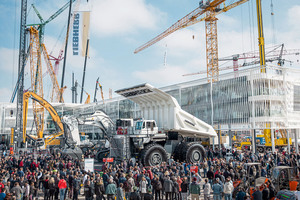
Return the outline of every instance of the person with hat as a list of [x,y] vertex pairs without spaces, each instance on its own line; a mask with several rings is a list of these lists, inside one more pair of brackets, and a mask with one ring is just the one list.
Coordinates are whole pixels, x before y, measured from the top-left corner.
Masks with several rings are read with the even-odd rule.
[[189,186],[189,192],[191,195],[191,200],[199,200],[200,198],[199,199],[200,195],[200,186],[201,185],[197,184],[197,178],[195,177],[194,176],[193,181]]
[[149,188],[147,192],[144,196],[144,200],[153,200],[152,190],[150,189]]
[[141,198],[138,192],[137,193],[138,187],[134,186],[133,188],[133,192],[131,192],[129,196],[129,200],[141,200]]

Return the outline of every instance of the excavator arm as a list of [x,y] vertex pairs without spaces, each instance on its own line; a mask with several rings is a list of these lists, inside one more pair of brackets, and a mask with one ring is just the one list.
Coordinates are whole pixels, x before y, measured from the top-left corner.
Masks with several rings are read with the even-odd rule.
[[30,91],[23,93],[23,137],[23,141],[25,144],[26,140],[26,130],[27,122],[28,108],[28,104],[29,98],[37,102],[48,111],[53,120],[56,124],[59,130],[57,133],[52,134],[48,137],[44,139],[45,143],[45,147],[51,143],[54,139],[64,134],[64,132],[63,123],[62,123],[60,118],[54,107],[44,99],[38,95]]

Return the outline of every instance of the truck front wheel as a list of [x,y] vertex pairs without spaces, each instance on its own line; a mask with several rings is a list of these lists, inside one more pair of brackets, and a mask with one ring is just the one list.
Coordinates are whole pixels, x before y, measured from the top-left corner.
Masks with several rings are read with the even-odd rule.
[[202,162],[205,156],[205,150],[203,146],[201,144],[197,143],[190,143],[189,146],[188,150],[187,148],[186,158],[188,162],[196,163],[198,162]]
[[161,145],[153,143],[153,144],[150,145],[146,147],[146,148],[144,151],[143,158],[142,156],[145,165],[148,166],[152,166],[161,165],[162,163],[167,161],[167,153],[166,151]]

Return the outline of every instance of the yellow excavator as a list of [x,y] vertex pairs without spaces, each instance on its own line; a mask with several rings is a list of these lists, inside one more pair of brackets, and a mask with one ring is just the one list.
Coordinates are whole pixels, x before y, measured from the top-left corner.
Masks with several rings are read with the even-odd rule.
[[[36,146],[46,149],[48,146],[57,144],[60,145],[59,151],[64,155],[68,155],[69,156],[77,159],[81,159],[83,153],[82,152],[81,148],[78,147],[78,140],[76,141],[73,136],[64,133],[68,133],[68,126],[69,126],[66,122],[62,122],[57,112],[53,106],[44,99],[38,95],[33,92],[29,91],[23,94],[23,143],[25,143],[27,137],[28,137],[35,141]],[[26,133],[27,118],[28,110],[28,103],[30,97],[34,101],[38,102],[41,106],[47,110],[52,118],[53,122],[55,122],[56,126],[57,132],[46,136],[41,132],[36,134],[38,136],[31,136]],[[65,145],[61,145],[58,137],[63,136],[63,140]],[[67,125],[65,130],[64,125]],[[41,121],[44,122],[44,120]],[[79,138],[79,133],[78,136]]]
[[[51,104],[41,97],[33,92],[29,91],[23,94],[23,143],[27,142],[26,141],[26,138],[29,137],[34,140],[40,145],[44,146],[46,148],[50,145],[59,144],[59,140],[57,138],[63,135],[64,133],[64,128],[60,118],[58,114]],[[26,134],[27,119],[28,111],[28,104],[29,98],[37,102],[48,111],[53,120],[56,124],[56,125],[59,130],[59,131],[46,137],[43,134],[43,132],[39,133],[37,133],[37,137],[33,136],[30,136]],[[42,119],[42,123],[44,123],[44,119]]]

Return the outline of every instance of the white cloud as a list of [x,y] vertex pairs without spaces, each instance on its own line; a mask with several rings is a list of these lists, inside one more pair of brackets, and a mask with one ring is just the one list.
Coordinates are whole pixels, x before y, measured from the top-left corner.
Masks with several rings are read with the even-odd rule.
[[12,91],[10,89],[6,88],[0,88],[0,102],[8,102],[12,94]]
[[[296,5],[292,7],[288,10],[288,21],[289,23],[292,27],[294,29],[300,30],[299,24],[300,12],[300,5]],[[299,26],[296,26],[297,25]]]
[[[133,73],[133,76],[138,79],[139,79],[143,82],[147,82],[152,83],[155,85],[161,85],[159,86],[177,83],[189,80],[192,79],[188,76],[182,76],[190,72],[185,68],[180,66],[172,66],[168,65],[165,67],[161,67],[144,71],[137,71]],[[199,77],[200,76],[196,77],[199,78]],[[195,80],[195,75],[194,78]]]
[[160,19],[164,14],[159,10],[151,5],[146,3],[145,0],[100,0],[102,1],[96,0],[98,1],[94,1],[91,19],[91,27],[94,32],[99,35],[114,35],[119,34],[133,33],[140,29],[151,29],[156,28],[156,25]]
[[18,62],[18,57],[17,50],[5,48],[0,48],[0,61],[1,59],[0,66],[0,70],[1,70],[9,72],[16,70],[17,70]]

